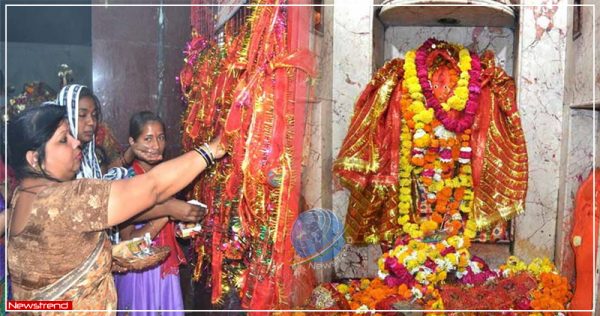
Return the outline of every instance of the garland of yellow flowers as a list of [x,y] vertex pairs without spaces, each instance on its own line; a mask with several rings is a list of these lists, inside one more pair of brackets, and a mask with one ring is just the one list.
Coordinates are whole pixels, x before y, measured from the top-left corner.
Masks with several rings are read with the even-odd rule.
[[[416,52],[411,50],[405,55],[402,106],[401,157],[400,171],[399,210],[400,216],[398,221],[403,231],[412,238],[422,238],[437,230],[444,221],[443,213],[451,215],[447,229],[450,235],[457,235],[462,228],[465,237],[475,238],[476,226],[471,217],[473,194],[470,159],[458,158],[460,165],[457,175],[453,176],[456,164],[452,157],[452,152],[470,152],[469,142],[471,130],[466,130],[460,136],[446,129],[435,117],[434,109],[425,107],[426,101],[418,78],[415,60]],[[451,109],[459,111],[464,110],[469,94],[468,85],[470,77],[471,59],[469,51],[461,46],[453,45],[459,52],[459,66],[461,73],[454,94],[446,102],[441,104],[445,112]],[[429,219],[417,224],[418,216],[415,216],[415,222],[411,222],[409,214],[412,208],[411,179],[413,173],[426,187],[428,204],[435,206]],[[461,212],[467,214],[467,220],[464,226]]]

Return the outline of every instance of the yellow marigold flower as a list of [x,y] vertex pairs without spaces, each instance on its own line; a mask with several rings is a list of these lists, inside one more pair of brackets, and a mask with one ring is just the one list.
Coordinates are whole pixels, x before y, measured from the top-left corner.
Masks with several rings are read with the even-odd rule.
[[419,82],[417,76],[416,78],[416,73],[415,71],[415,76],[406,76],[405,82],[407,85],[416,84],[414,85],[419,85]]
[[410,216],[406,214],[406,215],[401,216],[398,220],[398,222],[400,225],[404,225],[406,223],[410,220]]
[[457,266],[461,267],[465,267],[468,266],[469,262],[468,257],[464,255],[461,254],[458,261]]
[[472,183],[471,182],[471,177],[469,177],[465,175],[459,175],[459,185],[463,187],[470,187]]
[[430,108],[425,111],[424,111],[422,115],[423,117],[422,119],[424,123],[428,124],[429,123],[433,120],[435,113],[433,109],[431,108]]
[[410,95],[413,100],[423,100],[423,95],[419,92],[414,92],[416,93],[411,93]]
[[452,236],[448,238],[447,238],[446,242],[451,246],[452,246],[456,249],[460,248],[459,245],[460,241],[460,237],[456,236]]
[[463,100],[463,102],[467,100],[469,95],[469,92],[467,87],[463,86],[460,86],[456,88],[453,95]]
[[406,195],[411,194],[411,189],[409,188],[404,187],[400,189],[400,194],[404,194]]
[[424,283],[424,282],[426,279],[426,274],[421,271],[420,271],[416,273],[415,278],[419,283]]
[[458,263],[458,259],[456,254],[454,253],[450,253],[446,254],[445,258],[449,260],[452,264],[456,265]]
[[453,108],[456,106],[461,102],[458,96],[456,94],[451,96],[450,96],[447,101],[448,105],[449,106]]
[[469,201],[473,200],[474,194],[472,190],[468,188],[464,190],[463,200],[468,201]]
[[337,287],[338,292],[342,293],[340,294],[344,294],[348,293],[349,288],[348,285],[341,283],[343,284],[339,284]]
[[445,179],[444,181],[444,185],[448,187],[455,188],[459,187],[459,182],[457,178],[452,178],[450,179]]
[[471,212],[471,204],[468,202],[462,202],[459,207],[460,211],[464,213],[468,213]]
[[[417,75],[416,69],[412,68],[409,68],[405,69],[405,76],[407,76],[409,78],[416,78],[416,73]],[[410,87],[410,83],[409,86]],[[410,88],[408,89],[410,90]],[[419,89],[418,91],[420,91]]]
[[409,157],[404,156],[406,157],[402,157],[400,160],[400,165],[408,165],[410,162],[408,158]]
[[409,93],[416,93],[421,91],[421,86],[418,84],[409,84],[408,87]]
[[[404,202],[400,202],[399,207],[399,212],[402,214],[408,214],[410,211],[411,210],[410,203]],[[398,222],[400,223],[398,224],[404,224],[402,223]]]
[[437,274],[433,273],[432,273],[428,275],[427,275],[426,279],[431,283],[436,283],[437,281]]
[[413,61],[416,57],[416,51],[412,50],[408,50],[410,51],[407,51],[405,55],[405,59],[413,59]]
[[401,179],[400,180],[400,185],[403,186],[410,186],[412,184],[412,180],[411,179],[407,179],[403,178]]
[[419,266],[419,263],[415,260],[414,259],[406,261],[406,268],[409,270],[411,270]]
[[464,86],[468,86],[468,79],[459,79],[457,83],[457,86],[461,87]]
[[469,229],[465,229],[464,234],[467,237],[471,238],[475,238],[476,234],[477,233],[473,230]]
[[471,61],[462,60],[460,61],[459,62],[459,68],[463,71],[467,71],[471,69]]
[[370,284],[370,280],[368,279],[361,279],[360,284],[360,288],[363,290],[367,288]]
[[434,181],[428,188],[430,192],[438,192],[444,187],[443,182]]
[[438,228],[438,224],[434,221],[430,220],[428,220],[421,223],[420,228],[423,232],[428,232],[436,230]]
[[449,104],[447,103],[441,103],[441,106],[444,111],[449,111],[451,108]]
[[437,281],[439,282],[444,281],[447,277],[447,273],[446,271],[442,271],[437,274]]
[[[440,298],[439,298],[431,305],[431,309],[434,310],[442,310],[444,309],[443,300]],[[435,314],[438,315],[445,315],[443,314]]]
[[414,143],[415,147],[428,147],[430,143],[430,138],[428,134],[426,134],[419,138],[414,140]]
[[400,197],[400,201],[403,202],[408,202],[410,203],[412,199],[411,198],[410,196],[405,196],[401,195]]
[[472,170],[470,165],[463,165],[461,168],[462,173],[467,174],[471,174]]
[[411,237],[417,239],[415,238],[419,238],[423,237],[423,232],[417,229],[413,229],[415,230],[411,230],[409,234],[410,234]]
[[409,110],[415,113],[417,113],[425,110],[425,106],[423,102],[422,101],[414,100],[409,107]]
[[477,226],[475,221],[471,219],[467,220],[466,224],[466,228],[471,230],[475,231],[477,230]]

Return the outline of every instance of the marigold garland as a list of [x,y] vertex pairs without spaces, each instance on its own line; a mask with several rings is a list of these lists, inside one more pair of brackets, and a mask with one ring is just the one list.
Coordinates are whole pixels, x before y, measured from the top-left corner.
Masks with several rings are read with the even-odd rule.
[[[424,63],[425,56],[422,50],[418,52],[412,51],[407,52],[404,65],[403,96],[401,103],[402,112],[401,155],[400,165],[399,214],[398,223],[402,226],[402,230],[412,238],[420,238],[425,237],[442,228],[450,236],[462,233],[469,238],[475,238],[477,228],[470,216],[474,194],[472,186],[471,167],[470,129],[461,130],[461,135],[448,130],[437,118],[437,110],[463,110],[468,99],[477,100],[480,87],[479,74],[471,69],[479,69],[479,59],[475,53],[472,58],[467,50],[459,46],[435,41],[440,45],[445,45],[459,51],[461,75],[454,93],[443,106],[429,106],[432,102],[429,97],[425,97],[423,90],[432,85],[424,85],[423,79],[418,75],[424,71],[416,63]],[[412,222],[409,214],[412,207],[412,174],[417,177],[424,190],[425,202],[431,206],[432,214],[420,223]],[[469,127],[467,118],[459,125]],[[421,60],[417,61],[417,54],[421,55]],[[466,214],[466,220],[462,218],[462,213]]]
[[[339,302],[335,306],[348,305],[351,309],[364,312],[395,309],[398,305],[431,310],[427,315],[436,315],[435,310],[452,309],[509,309],[532,310],[565,310],[573,294],[566,278],[559,275],[553,263],[547,258],[537,258],[527,264],[512,255],[499,269],[490,269],[482,259],[470,255],[468,251],[470,245],[467,237],[453,236],[444,241],[436,243],[426,243],[416,240],[398,246],[383,255],[378,262],[380,269],[378,278],[355,280],[330,286],[338,292],[337,298],[345,301]],[[542,313],[534,313],[530,315],[542,315]]]

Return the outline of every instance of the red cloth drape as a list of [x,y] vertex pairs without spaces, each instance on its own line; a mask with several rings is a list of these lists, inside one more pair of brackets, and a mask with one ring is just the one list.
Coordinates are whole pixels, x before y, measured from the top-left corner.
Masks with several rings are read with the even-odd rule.
[[[158,246],[167,246],[171,249],[168,257],[161,265],[161,277],[164,277],[170,274],[179,274],[179,264],[187,264],[183,251],[176,240],[175,229],[175,223],[172,221],[168,221],[155,238],[154,240]],[[132,163],[132,167],[136,175],[140,175],[146,173],[137,160]]]

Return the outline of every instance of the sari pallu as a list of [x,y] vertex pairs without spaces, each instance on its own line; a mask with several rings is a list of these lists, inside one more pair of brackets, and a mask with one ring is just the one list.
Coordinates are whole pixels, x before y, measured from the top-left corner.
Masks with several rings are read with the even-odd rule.
[[346,242],[356,244],[384,242],[392,243],[399,226],[397,222],[399,156],[400,150],[400,131],[401,127],[400,100],[402,94],[403,60],[393,59],[385,64],[377,73],[361,94],[356,103],[348,132],[333,167],[334,172],[339,178],[343,186],[350,191],[350,198],[346,220]]
[[495,65],[493,52],[487,51],[482,56],[482,85],[479,111],[475,119],[471,144],[473,151],[472,169],[474,193],[473,213],[478,229],[487,228],[493,225],[499,225],[524,211],[528,177],[528,160],[525,139],[516,102],[516,90],[514,80],[503,70]]
[[[85,314],[89,315],[100,314],[115,314],[110,311],[115,309],[117,298],[114,284],[111,272],[112,260],[111,245],[105,232],[100,232],[98,244],[90,255],[80,266],[53,283],[39,289],[31,290],[22,289],[17,285],[13,283],[13,288],[14,298],[18,300],[47,301],[73,301],[73,310],[105,310],[108,312],[90,312]],[[64,314],[59,312],[55,313],[44,312],[43,315],[60,314]]]

